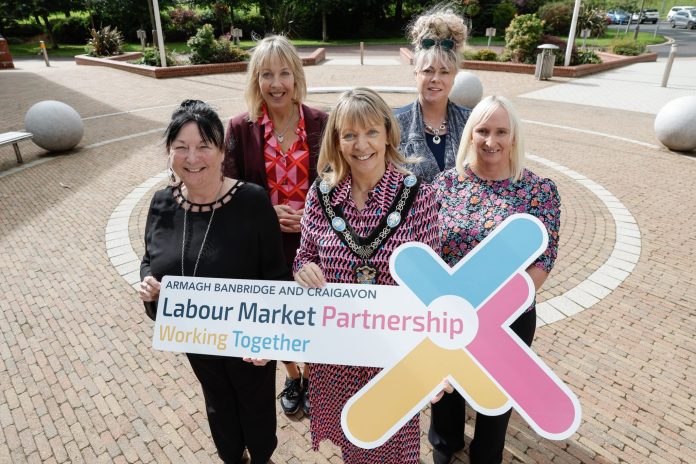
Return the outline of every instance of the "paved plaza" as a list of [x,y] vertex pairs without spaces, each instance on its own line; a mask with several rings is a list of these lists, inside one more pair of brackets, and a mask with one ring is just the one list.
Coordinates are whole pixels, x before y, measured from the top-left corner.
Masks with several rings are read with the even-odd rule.
[[[25,163],[18,166],[11,146],[0,147],[0,463],[218,463],[210,435],[199,385],[183,355],[151,350],[152,325],[131,285],[136,282],[146,212],[151,194],[162,185],[166,161],[161,136],[173,109],[186,97],[207,100],[225,119],[244,111],[244,73],[156,80],[106,68],[75,65],[72,61],[54,61],[49,69],[39,59],[15,61],[16,70],[0,71],[0,132],[24,129],[24,113],[36,102],[55,98],[74,107],[84,119],[85,137],[77,148],[66,154],[50,155],[30,142],[20,144]],[[512,97],[523,119],[531,170],[556,180],[562,200],[562,223],[559,253],[554,270],[539,295],[539,325],[533,347],[538,354],[578,396],[582,407],[582,422],[576,434],[561,442],[542,439],[514,412],[503,461],[515,463],[696,463],[696,212],[696,154],[670,153],[654,138],[654,115],[669,99],[696,93],[696,58],[675,61],[669,89],[659,87],[665,62],[639,64],[585,78],[538,81],[529,75],[476,71],[486,93]],[[332,56],[328,49],[327,64],[305,68],[312,89],[361,85],[401,88],[401,93],[382,93],[392,107],[402,106],[416,97],[402,88],[415,86],[411,67],[397,62],[397,52],[368,55],[363,67],[349,51]],[[339,450],[327,442],[312,452],[308,417],[287,417],[279,411],[279,444],[272,460],[277,464],[342,463]],[[421,462],[433,462],[427,435],[429,409],[421,413]],[[337,98],[337,93],[310,92],[307,104],[328,109]],[[457,454],[454,463],[468,463],[466,451]],[[278,370],[279,390],[285,376]],[[471,437],[472,421],[465,431]]]

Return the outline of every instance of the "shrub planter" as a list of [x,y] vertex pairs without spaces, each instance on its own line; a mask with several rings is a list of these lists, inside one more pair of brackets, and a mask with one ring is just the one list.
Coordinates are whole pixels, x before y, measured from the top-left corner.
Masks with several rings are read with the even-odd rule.
[[[82,65],[105,66],[149,77],[160,78],[180,77],[209,74],[237,72],[246,72],[248,62],[222,63],[195,65],[171,66],[166,68],[135,64],[126,62],[128,60],[135,60],[141,57],[143,53],[137,52],[133,52],[111,57],[99,58],[86,55],[79,55],[75,57],[76,64]],[[315,65],[325,60],[325,48],[319,48],[307,57],[302,58],[303,65],[308,66]]]
[[[572,66],[554,66],[553,77],[579,77],[625,66],[631,64],[641,62],[653,62],[657,60],[657,53],[647,53],[636,56],[628,56],[616,55],[604,52],[597,52],[597,55],[601,58],[603,62],[598,64],[587,64]],[[531,74],[535,74],[535,64],[529,64],[506,62],[478,61],[470,60],[461,60],[460,67],[467,70],[479,70]],[[400,54],[402,61],[413,64],[413,54],[411,50],[406,48],[402,48]]]

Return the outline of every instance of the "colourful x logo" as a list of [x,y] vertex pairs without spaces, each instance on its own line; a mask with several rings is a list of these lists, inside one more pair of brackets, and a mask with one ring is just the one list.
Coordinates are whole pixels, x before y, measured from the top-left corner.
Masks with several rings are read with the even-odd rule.
[[571,436],[580,424],[580,404],[573,393],[509,327],[531,304],[535,294],[534,285],[525,270],[547,248],[548,238],[546,229],[539,220],[529,214],[517,214],[509,217],[452,269],[427,246],[417,243],[404,244],[396,250],[390,260],[391,273],[399,284],[410,289],[430,310],[455,314],[467,323],[460,338],[453,340],[431,336],[425,338],[393,367],[385,369],[347,402],[342,413],[342,425],[347,437],[355,444],[364,448],[374,448],[381,445],[429,402],[430,398],[440,390],[440,383],[445,377],[477,412],[498,416],[513,406],[542,437],[559,440]]

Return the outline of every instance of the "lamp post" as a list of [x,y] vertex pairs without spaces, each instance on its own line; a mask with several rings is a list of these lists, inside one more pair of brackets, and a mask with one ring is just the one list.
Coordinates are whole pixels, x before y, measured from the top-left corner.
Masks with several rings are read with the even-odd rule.
[[571,59],[572,50],[574,43],[578,20],[581,0],[575,0],[575,4],[568,39],[565,57],[564,65],[569,67]]
[[156,26],[157,38],[160,56],[161,63],[160,64],[161,67],[167,67],[166,60],[166,55],[164,47],[164,41],[162,33],[162,28],[158,0],[152,0],[154,11],[155,22]]

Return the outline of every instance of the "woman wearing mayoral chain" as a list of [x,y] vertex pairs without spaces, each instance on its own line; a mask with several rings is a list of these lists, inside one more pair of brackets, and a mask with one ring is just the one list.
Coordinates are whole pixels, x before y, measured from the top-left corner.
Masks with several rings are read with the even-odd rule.
[[[439,251],[437,235],[437,211],[432,189],[400,166],[409,164],[398,151],[399,127],[389,107],[380,96],[370,89],[357,88],[343,93],[329,117],[318,163],[319,180],[310,188],[302,222],[302,239],[294,264],[295,280],[304,287],[322,287],[328,282],[396,285],[389,271],[389,257],[396,247],[409,241],[420,241]],[[362,449],[349,442],[341,427],[341,411],[348,399],[382,370],[377,368],[320,364],[311,364],[310,371],[312,413],[310,428],[315,451],[322,440],[327,439],[340,446],[346,463],[418,463],[420,443],[418,417],[413,418],[385,444],[374,449]]]

